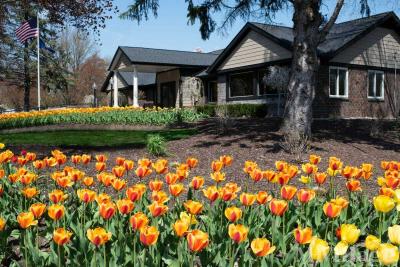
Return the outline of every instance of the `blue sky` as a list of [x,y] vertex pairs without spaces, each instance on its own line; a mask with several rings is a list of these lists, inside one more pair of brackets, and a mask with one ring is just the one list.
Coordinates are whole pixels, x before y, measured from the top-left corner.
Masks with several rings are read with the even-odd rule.
[[[193,51],[198,48],[205,52],[224,48],[244,25],[245,21],[238,19],[234,25],[225,33],[214,32],[209,40],[202,40],[199,31],[199,24],[188,25],[186,15],[186,5],[184,0],[160,0],[160,6],[157,18],[152,17],[147,21],[143,21],[139,24],[133,21],[120,19],[115,13],[112,19],[107,22],[106,28],[102,30],[100,38],[101,45],[99,49],[101,56],[107,58],[111,58],[114,54],[118,46],[132,46]],[[394,6],[394,0],[370,0],[372,10],[372,14],[394,10],[399,16],[400,12],[400,5]],[[358,5],[357,7],[358,0],[353,0],[353,3],[346,1],[346,5],[341,13],[339,20],[340,21],[356,18],[360,16]],[[292,14],[290,9],[277,14],[273,21],[276,24],[288,26],[293,25],[291,20]],[[324,2],[323,13],[329,15],[333,8],[337,0],[328,0]],[[133,0],[117,0],[113,2],[118,6],[120,11],[125,11],[129,3],[133,3]],[[223,19],[223,14],[217,16],[218,21]]]

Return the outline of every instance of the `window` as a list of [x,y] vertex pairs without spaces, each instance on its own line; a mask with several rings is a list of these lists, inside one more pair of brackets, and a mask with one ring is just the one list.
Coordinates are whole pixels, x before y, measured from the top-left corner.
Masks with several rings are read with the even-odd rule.
[[380,71],[368,71],[368,98],[373,99],[384,99],[384,72]]
[[267,81],[267,77],[269,73],[267,70],[263,70],[258,72],[258,95],[265,95],[272,94],[276,94],[278,93],[277,90],[268,85]]
[[329,72],[329,96],[333,98],[347,98],[348,96],[348,71],[346,68],[334,67],[330,67]]
[[216,81],[210,81],[208,84],[208,102],[217,102],[217,98],[218,92],[217,94],[218,89],[218,85]]
[[230,92],[229,96],[232,97],[252,96],[254,94],[253,91],[254,86],[253,79],[253,72],[248,72],[244,73],[234,74],[230,76],[230,81],[229,86]]

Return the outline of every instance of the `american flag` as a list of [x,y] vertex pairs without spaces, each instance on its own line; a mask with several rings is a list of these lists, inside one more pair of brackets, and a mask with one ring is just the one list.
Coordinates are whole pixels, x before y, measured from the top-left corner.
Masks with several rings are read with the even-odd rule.
[[28,39],[33,38],[38,36],[39,32],[38,25],[37,27],[37,22],[36,18],[33,18],[29,20],[24,22],[23,24],[16,29],[16,35],[17,37],[20,42],[25,43]]

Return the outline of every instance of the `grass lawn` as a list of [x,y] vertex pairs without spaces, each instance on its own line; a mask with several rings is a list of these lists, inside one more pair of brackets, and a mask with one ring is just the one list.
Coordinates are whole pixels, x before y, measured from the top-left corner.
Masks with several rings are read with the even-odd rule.
[[171,130],[151,131],[128,131],[106,130],[71,130],[59,131],[37,132],[15,133],[0,134],[0,142],[10,145],[37,145],[60,146],[69,147],[73,146],[86,147],[100,147],[125,146],[144,146],[148,135],[151,134],[157,133],[164,137],[167,141],[181,139],[189,137],[197,133],[195,129],[175,129]]

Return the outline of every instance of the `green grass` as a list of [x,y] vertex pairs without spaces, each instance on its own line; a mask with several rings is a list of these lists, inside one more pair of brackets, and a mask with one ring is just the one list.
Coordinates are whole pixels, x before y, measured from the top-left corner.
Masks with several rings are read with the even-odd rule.
[[147,136],[150,134],[158,133],[168,141],[186,138],[196,134],[196,129],[174,129],[172,130],[150,131],[124,131],[102,130],[74,130],[39,132],[14,133],[0,134],[0,142],[10,145],[42,145],[68,147],[106,147],[127,146],[144,147],[146,144]]

